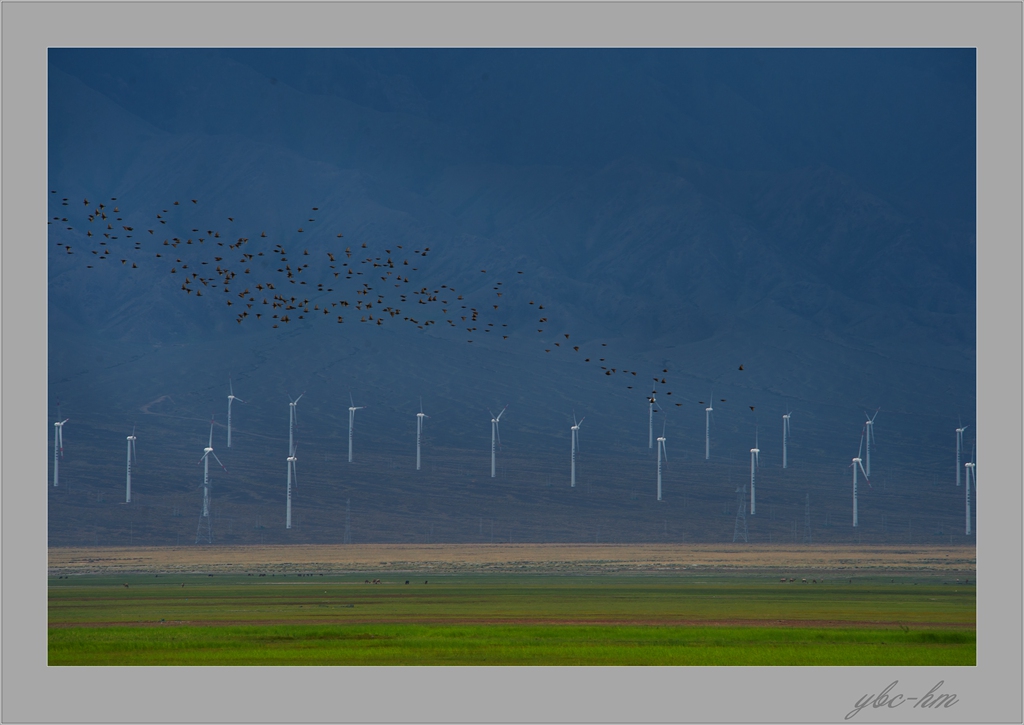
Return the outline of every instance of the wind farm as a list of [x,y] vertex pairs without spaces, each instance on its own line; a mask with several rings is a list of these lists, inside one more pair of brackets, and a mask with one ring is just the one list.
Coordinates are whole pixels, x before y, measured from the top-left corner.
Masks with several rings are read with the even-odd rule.
[[[976,411],[972,193],[935,171],[913,177],[950,183],[942,205],[879,170],[892,156],[865,150],[880,142],[829,105],[825,120],[794,112],[830,90],[820,68],[871,78],[871,94],[918,86],[900,67],[872,54],[806,55],[800,66],[765,50],[756,64],[726,51],[676,52],[219,51],[51,50],[50,186],[46,191],[49,309],[46,496],[55,628],[75,621],[74,608],[124,573],[123,596],[145,590],[172,597],[206,576],[227,599],[287,580],[294,609],[271,608],[287,626],[358,626],[406,626],[404,603],[373,623],[363,592],[415,592],[427,626],[493,626],[503,616],[524,626],[534,620],[524,599],[502,614],[501,603],[520,583],[537,592],[537,622],[573,628],[558,609],[581,592],[595,596],[594,622],[645,622],[677,628],[661,664],[698,664],[682,656],[686,636],[711,621],[708,608],[670,616],[664,604],[712,575],[699,597],[723,598],[723,619],[709,626],[809,630],[800,607],[828,606],[847,636],[875,621],[897,632],[902,610],[922,605],[919,633],[955,631],[947,654],[916,646],[861,661],[852,644],[795,664],[973,663],[973,591],[976,536],[985,508],[978,498],[975,459],[984,453]],[[888,148],[938,159],[971,147],[960,126],[942,132],[944,115],[927,138],[907,131],[911,121],[886,125]],[[813,94],[787,86],[769,102],[730,74],[728,58],[770,85],[795,72],[813,75]],[[699,79],[707,76],[756,109],[741,123]],[[153,613],[119,598],[117,615],[92,612],[93,622],[124,623]],[[198,78],[210,79],[195,100],[212,110],[202,125],[180,103]],[[72,662],[86,642],[52,636],[51,663]],[[840,583],[867,603],[841,613],[831,600]],[[113,551],[145,551],[139,570],[119,569]],[[617,650],[584,658],[584,664],[640,663]],[[168,109],[136,90],[169,83]],[[262,105],[288,111],[296,126],[270,124]],[[778,600],[773,625],[749,603]],[[859,139],[857,150],[825,152],[836,138]],[[133,489],[136,437],[144,441],[144,463]],[[579,115],[605,97],[616,99],[601,116]],[[920,592],[957,591],[938,605],[910,590]],[[62,428],[71,419],[75,439],[65,459]],[[521,126],[496,108],[521,104]],[[558,575],[595,577],[580,591]],[[759,654],[739,656],[733,664],[763,664]],[[651,121],[642,134],[627,106]],[[78,568],[75,551],[102,564]],[[927,108],[949,108],[951,90]],[[358,664],[334,653],[324,663]],[[226,622],[211,603],[209,622]],[[974,65],[951,51],[948,63]],[[641,599],[634,613],[614,608]]]

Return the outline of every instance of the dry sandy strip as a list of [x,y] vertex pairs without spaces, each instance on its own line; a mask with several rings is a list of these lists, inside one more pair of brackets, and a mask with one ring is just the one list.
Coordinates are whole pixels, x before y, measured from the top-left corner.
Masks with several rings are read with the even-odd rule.
[[827,547],[752,545],[504,544],[436,545],[327,545],[50,548],[48,552],[50,574],[154,572],[244,573],[250,571],[322,572],[403,571],[456,572],[547,572],[774,571],[778,572],[859,570],[864,573],[897,571],[916,572],[976,572],[976,549],[968,546],[835,546]]

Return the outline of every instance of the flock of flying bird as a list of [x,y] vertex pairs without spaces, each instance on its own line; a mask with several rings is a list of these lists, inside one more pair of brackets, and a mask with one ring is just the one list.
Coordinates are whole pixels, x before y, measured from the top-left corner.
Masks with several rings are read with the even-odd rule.
[[[354,322],[380,327],[400,320],[422,330],[442,322],[455,329],[464,328],[470,344],[482,334],[499,333],[505,342],[515,335],[502,313],[508,308],[510,285],[497,279],[484,294],[461,294],[450,283],[424,284],[417,274],[432,248],[407,250],[401,243],[371,250],[367,243],[343,243],[344,233],[326,229],[316,218],[321,209],[314,205],[287,240],[273,242],[266,231],[238,233],[235,216],[225,216],[220,223],[195,221],[200,215],[200,199],[175,200],[158,210],[130,214],[116,196],[100,202],[84,197],[80,204],[51,190],[51,242],[66,255],[81,255],[87,270],[106,266],[145,271],[149,259],[157,260],[184,294],[198,298],[220,296],[226,306],[233,309],[237,324],[266,324],[280,330],[294,322],[319,319],[339,325]],[[541,337],[546,353],[563,351],[581,355],[585,364],[594,364],[606,376],[625,376],[632,391],[639,371],[608,362],[606,350],[588,354],[571,342],[571,333],[562,331],[554,339]],[[660,386],[668,386],[669,369],[664,367],[652,377],[651,391],[644,395],[654,410]],[[528,305],[536,308],[537,335],[543,335],[550,322],[544,303],[530,298]],[[664,387],[666,397],[674,394]]]
[[[274,330],[300,320],[323,318],[343,325],[347,319],[379,327],[401,320],[424,330],[441,320],[456,329],[464,326],[471,344],[478,333],[498,332],[507,341],[514,331],[496,314],[510,298],[504,281],[494,281],[485,303],[478,295],[459,294],[452,284],[422,284],[416,273],[431,247],[409,251],[398,243],[382,250],[370,250],[367,243],[348,244],[341,233],[325,232],[312,214],[321,211],[315,205],[287,242],[292,252],[281,242],[272,243],[265,230],[257,236],[236,236],[234,216],[228,216],[223,230],[187,219],[184,209],[199,210],[199,199],[176,200],[145,218],[123,212],[116,196],[100,203],[84,198],[75,220],[70,208],[79,206],[65,197],[59,203],[70,211],[54,214],[47,224],[64,226],[50,240],[67,255],[81,254],[90,270],[106,265],[132,270],[149,267],[142,259],[151,252],[180,283],[180,291],[196,298],[221,296],[226,306],[237,307],[236,323],[264,322]],[[857,526],[857,473],[862,471],[868,484],[874,417],[868,417],[860,440],[868,443],[867,468],[858,454],[853,460],[853,526]],[[652,377],[649,405],[649,448],[654,446],[653,414],[660,408],[658,385],[668,386],[668,367]],[[290,403],[288,521],[290,527],[291,488],[296,458],[293,434],[295,400]],[[756,441],[751,453],[750,514],[755,513],[755,476],[760,453]],[[66,420],[55,423],[54,486],[58,481],[59,454],[63,454],[62,428]],[[210,439],[201,462],[205,462],[203,519],[208,523],[208,462],[212,449],[212,421]],[[631,383],[639,372],[608,363],[598,366],[606,376],[625,375]],[[537,307],[537,333],[542,335],[549,320],[544,305],[530,299],[528,305]],[[579,355],[582,346],[569,344],[571,333],[564,332],[551,344]],[[128,436],[127,500],[131,501],[131,465],[136,437]],[[575,486],[575,459],[580,422],[574,418],[572,432],[572,482]],[[965,466],[967,474],[967,530],[970,534],[970,487],[974,472],[973,460]],[[661,500],[661,459],[666,452],[664,432],[658,439],[658,496]],[[491,476],[495,473],[494,441],[501,413],[492,417]],[[790,413],[784,414],[783,467],[785,467]],[[417,469],[423,418],[422,406],[417,418]],[[959,481],[962,428],[957,430],[957,485]],[[349,409],[349,461],[352,457],[353,404]],[[714,400],[696,401],[705,408],[708,428]],[[228,446],[230,442],[232,390],[229,394]],[[402,311],[412,304],[425,306],[421,312]],[[709,456],[710,435],[706,426],[705,458]],[[313,279],[326,266],[326,282]],[[582,353],[585,364],[595,356]],[[607,363],[605,356],[595,362]]]

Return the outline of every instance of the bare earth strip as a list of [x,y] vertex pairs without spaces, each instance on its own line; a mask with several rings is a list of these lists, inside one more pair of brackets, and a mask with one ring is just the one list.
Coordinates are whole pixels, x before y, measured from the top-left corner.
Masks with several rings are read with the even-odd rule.
[[509,573],[694,572],[814,571],[909,572],[976,572],[976,549],[972,546],[838,546],[821,548],[771,545],[717,545],[542,544],[394,545],[312,545],[205,547],[92,547],[50,548],[48,553],[50,574],[181,573],[243,573],[257,569],[267,571],[335,573],[373,571],[415,571],[443,573],[505,572]]

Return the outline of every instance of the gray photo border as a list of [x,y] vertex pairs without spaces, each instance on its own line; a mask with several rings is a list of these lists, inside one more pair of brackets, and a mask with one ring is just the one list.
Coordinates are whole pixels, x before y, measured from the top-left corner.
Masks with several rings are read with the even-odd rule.
[[[957,693],[956,706],[941,710],[865,708],[852,722],[1022,722],[1021,534],[1022,349],[1022,5],[1018,2],[580,2],[209,2],[3,2],[2,7],[2,327],[2,721],[7,722],[795,722],[841,722],[858,699],[898,679],[897,691],[922,694],[942,680],[942,692]],[[979,511],[978,663],[976,667],[744,668],[422,668],[51,668],[46,666],[46,500],[45,493],[46,437],[46,288],[46,51],[49,46],[160,47],[283,46],[438,46],[891,47],[976,47],[978,55],[978,430],[982,441],[984,502]]]

